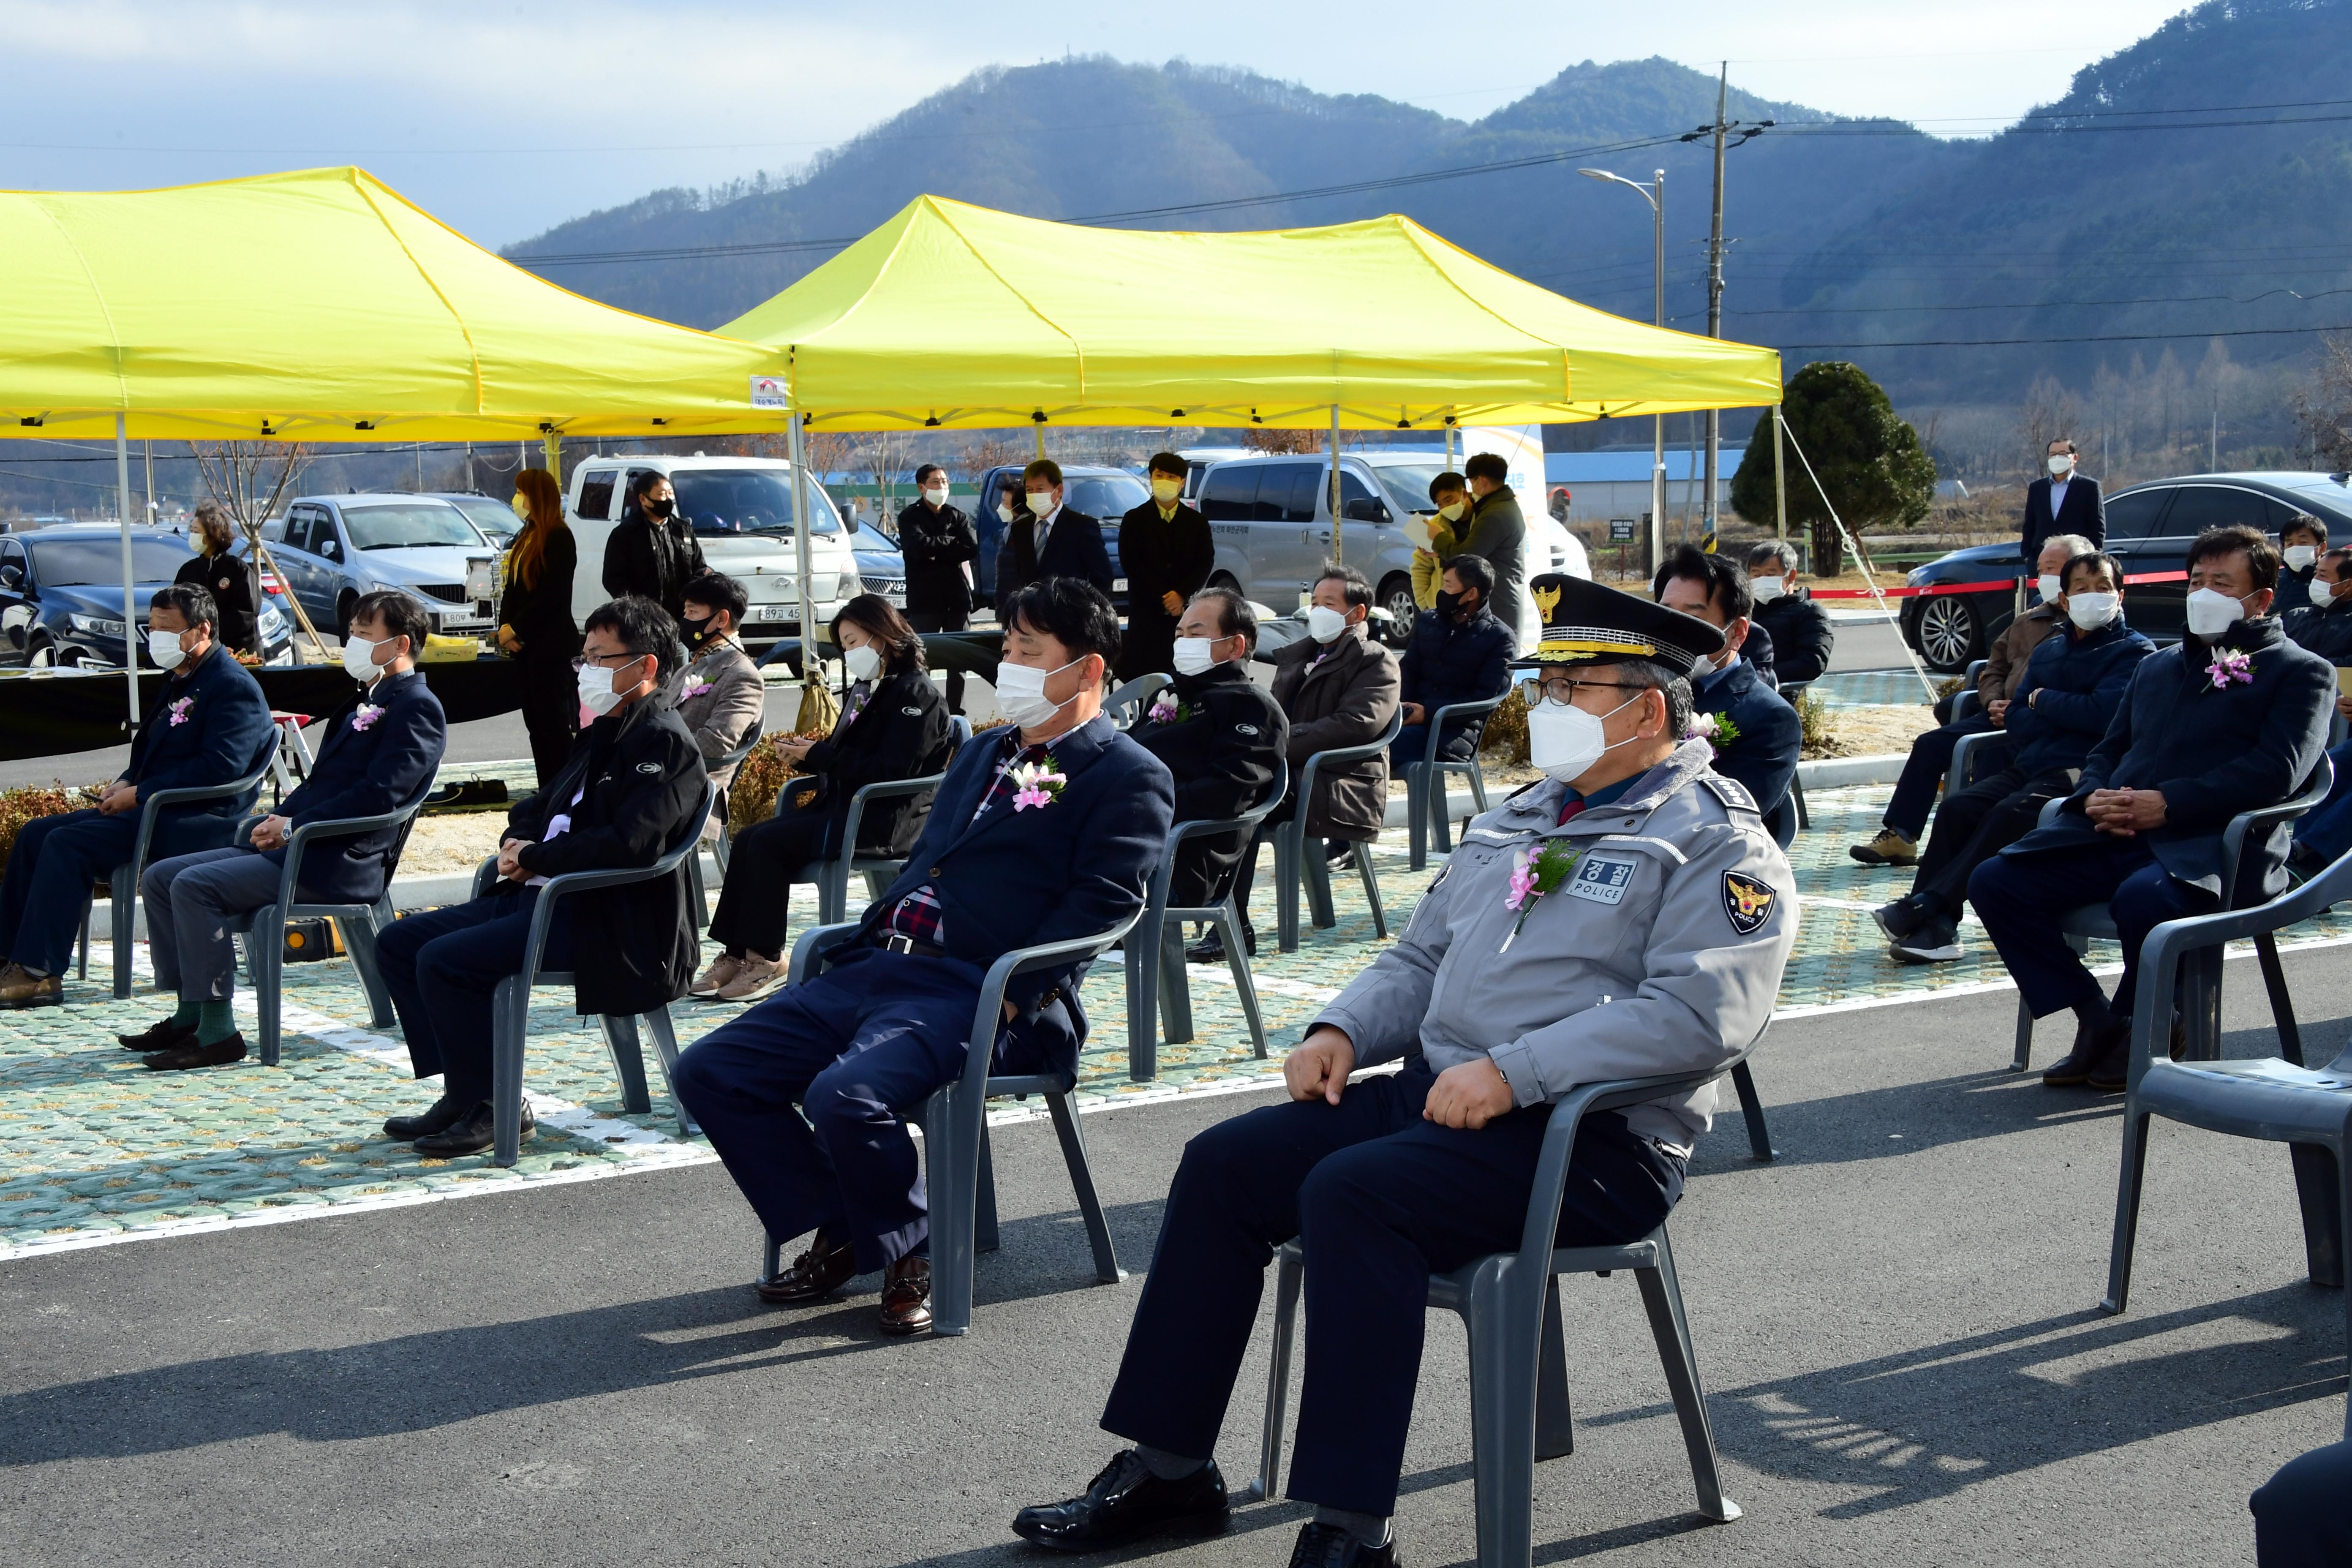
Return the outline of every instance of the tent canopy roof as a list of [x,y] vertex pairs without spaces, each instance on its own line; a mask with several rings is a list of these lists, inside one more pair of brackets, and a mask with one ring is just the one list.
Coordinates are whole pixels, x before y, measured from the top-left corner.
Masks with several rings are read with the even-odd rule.
[[1558,422],[1778,402],[1781,377],[1776,351],[1658,329],[1587,307],[1505,273],[1399,215],[1328,227],[1249,233],[1116,231],[1039,221],[926,195],[787,290],[718,330],[722,334],[787,352],[794,398],[816,429],[1002,426],[1020,424],[1327,426],[1335,403],[1349,427],[1440,429],[1446,424]]
[[604,306],[542,280],[459,236],[363,171],[344,166],[134,193],[0,192],[0,270],[8,300],[0,335],[0,435],[111,438],[118,411],[133,437],[205,439],[493,439],[539,435],[644,436],[782,427],[782,408],[753,407],[752,379],[781,369],[772,352]]

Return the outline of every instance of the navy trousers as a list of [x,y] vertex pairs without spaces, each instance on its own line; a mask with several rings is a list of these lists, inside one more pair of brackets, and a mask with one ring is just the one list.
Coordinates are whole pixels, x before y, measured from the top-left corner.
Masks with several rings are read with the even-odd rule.
[[2352,1510],[2347,1510],[2344,1500],[2352,1495],[2352,1440],[2313,1450],[2291,1460],[2249,1499],[2255,1518],[2257,1562],[2261,1568],[2327,1568],[2352,1561]]
[[[2034,1018],[2070,1008],[2094,1015],[2104,1005],[2119,1018],[2131,1014],[2141,947],[2148,932],[2163,921],[2215,910],[2218,899],[2169,875],[2141,839],[2101,836],[2097,842],[2023,855],[1997,854],[1979,866],[1968,883],[1968,894]],[[2059,928],[2063,916],[2075,908],[2106,903],[2120,937],[2126,967],[2109,1003],[2078,954],[2065,943]]]
[[[1405,725],[1391,746],[1391,775],[1401,782],[1408,766],[1423,761],[1429,738],[1427,723]],[[1440,761],[1466,762],[1475,755],[1483,725],[1449,721],[1440,739],[1437,754]]]
[[[442,1074],[445,1094],[468,1105],[487,1102],[492,1093],[492,1005],[497,984],[521,970],[530,915],[540,895],[537,889],[524,889],[518,894],[486,897],[397,919],[378,938],[379,963],[405,1037],[416,1079]],[[559,972],[572,969],[571,912],[568,900],[559,902],[542,953],[541,967]]]
[[[1264,1277],[1276,1247],[1297,1237],[1305,1248],[1305,1374],[1288,1497],[1381,1517],[1392,1514],[1423,1347],[1429,1279],[1496,1251],[1516,1251],[1550,1108],[1514,1110],[1476,1131],[1446,1130],[1420,1115],[1435,1077],[1417,1056],[1399,1074],[1350,1083],[1337,1108],[1320,1100],[1269,1106],[1221,1123],[1190,1141],[1170,1191],[1151,1268],[1101,1426],[1113,1434],[1183,1457],[1211,1457],[1257,1314]],[[1664,1219],[1681,1193],[1685,1167],[1610,1112],[1589,1116],[1579,1129],[1558,1236],[1562,1246],[1608,1245],[1640,1238]]]
[[1979,710],[1962,720],[1920,734],[1915,741],[1882,822],[1885,826],[1916,843],[1924,833],[1936,803],[1939,784],[1948,771],[1958,741],[1966,736],[1990,732],[1996,728]]
[[2075,777],[2064,770],[2049,770],[2035,777],[2011,766],[1960,790],[1948,793],[1934,816],[1932,835],[1922,851],[1913,895],[1931,899],[1943,915],[1957,921],[1965,906],[1969,879],[1976,867],[2032,830],[2048,800],[2073,792]]
[[[83,910],[98,881],[132,858],[141,811],[135,809],[110,816],[88,808],[58,816],[35,818],[20,827],[9,854],[5,878],[0,878],[0,955],[50,974],[61,973],[71,959]],[[150,860],[226,846],[233,825],[225,818],[207,815],[175,816],[166,814],[150,841]]]
[[2334,782],[2330,792],[2322,804],[2298,823],[2294,831],[2296,840],[2327,861],[2335,860],[2352,848],[2352,741],[2331,750],[2328,754],[2334,768]]
[[[860,948],[845,953],[825,972],[750,1009],[684,1050],[673,1074],[675,1091],[705,1132],[770,1235],[782,1241],[822,1226],[831,1238],[851,1242],[860,1272],[872,1272],[901,1258],[928,1255],[928,1208],[920,1161],[901,1114],[961,1074],[983,971],[960,961]],[[1008,1071],[1037,1070],[1008,1063]]]

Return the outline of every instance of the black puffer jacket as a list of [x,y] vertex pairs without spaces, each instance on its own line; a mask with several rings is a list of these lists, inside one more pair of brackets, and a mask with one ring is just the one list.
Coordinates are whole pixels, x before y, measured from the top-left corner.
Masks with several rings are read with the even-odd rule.
[[[945,770],[950,753],[949,714],[938,688],[921,669],[910,668],[884,677],[858,712],[809,749],[804,766],[823,779],[836,837],[857,789],[869,784],[931,775]],[[860,820],[857,849],[862,854],[896,858],[905,856],[928,820],[933,791],[871,802]],[[787,794],[803,784],[797,778],[786,785]]]
[[1818,679],[1826,670],[1834,645],[1834,629],[1825,609],[1802,594],[1756,605],[1751,618],[1768,632],[1776,686],[1798,685]]
[[682,619],[683,587],[708,570],[702,552],[688,521],[675,516],[657,522],[634,511],[631,518],[615,527],[606,541],[601,584],[612,597],[636,595],[657,602],[675,621]]

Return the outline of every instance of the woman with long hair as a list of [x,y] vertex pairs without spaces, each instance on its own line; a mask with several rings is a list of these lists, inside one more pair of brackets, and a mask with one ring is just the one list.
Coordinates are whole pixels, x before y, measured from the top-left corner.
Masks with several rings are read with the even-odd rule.
[[203,587],[213,596],[220,613],[219,641],[234,654],[261,655],[257,621],[261,595],[257,571],[253,562],[234,554],[235,531],[226,510],[217,501],[205,500],[194,509],[192,545],[197,552],[175,574],[175,582]]
[[577,733],[579,704],[572,662],[582,645],[571,608],[577,558],[577,543],[564,520],[562,493],[555,479],[544,468],[526,468],[519,472],[512,507],[524,522],[506,557],[498,639],[500,650],[521,664],[522,710],[540,786],[545,787],[567,762]]
[[[828,738],[777,736],[772,742],[779,755],[803,771],[785,781],[775,816],[751,825],[733,839],[725,880],[709,933],[723,952],[694,984],[691,994],[728,1001],[755,999],[782,983],[791,884],[803,867],[836,856],[852,799],[862,785],[941,772],[950,752],[949,718],[943,696],[926,672],[921,640],[897,609],[877,595],[860,595],[846,602],[831,625],[831,641],[840,649],[850,684],[839,721]],[[860,818],[857,850],[886,858],[905,855],[928,818],[931,793],[873,802]]]

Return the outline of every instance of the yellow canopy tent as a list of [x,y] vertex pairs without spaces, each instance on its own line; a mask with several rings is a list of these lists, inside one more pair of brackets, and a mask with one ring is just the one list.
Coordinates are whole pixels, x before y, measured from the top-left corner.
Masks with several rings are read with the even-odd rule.
[[1099,229],[1031,219],[925,195],[807,277],[717,331],[785,352],[793,403],[812,428],[842,430],[1051,425],[1325,426],[1397,429],[1567,421],[1778,403],[1781,381],[1776,351],[1647,326],[1581,305],[1506,273],[1400,216],[1318,228],[1249,233],[1145,232]]

